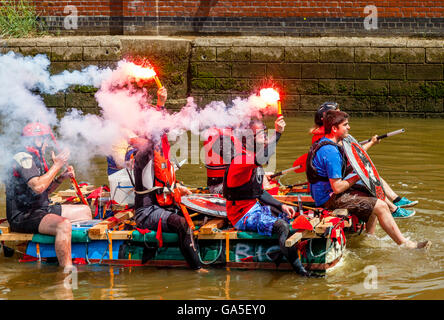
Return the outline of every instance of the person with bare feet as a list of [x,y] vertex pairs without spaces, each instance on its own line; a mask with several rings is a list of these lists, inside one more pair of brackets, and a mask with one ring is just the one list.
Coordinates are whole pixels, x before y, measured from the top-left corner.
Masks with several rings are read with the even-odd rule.
[[[71,166],[66,167],[69,156],[69,150],[64,150],[56,155],[52,152],[53,165],[49,167],[45,157],[45,151],[50,141],[54,136],[49,126],[37,122],[28,124],[23,128],[22,136],[25,141],[24,146],[19,152],[15,153],[8,180],[4,182],[6,186],[6,212],[11,231],[25,233],[41,233],[55,236],[55,250],[60,266],[67,268],[72,266],[71,249],[71,222],[83,221],[91,219],[91,211],[88,205],[50,205],[49,195],[66,179],[75,174]],[[61,170],[61,175],[56,176]]]
[[358,175],[354,175],[346,179],[346,159],[343,153],[340,143],[348,134],[350,128],[348,120],[348,114],[344,112],[336,110],[329,110],[324,115],[324,120],[325,136],[313,144],[308,155],[306,172],[308,180],[311,186],[310,192],[315,201],[316,205],[331,210],[338,208],[348,209],[349,213],[355,215],[361,220],[366,222],[366,229],[369,234],[375,234],[376,227],[378,220],[383,230],[399,245],[402,245],[408,248],[427,248],[431,245],[430,241],[417,242],[406,239],[399,229],[389,209],[387,203],[360,189],[358,190],[353,188],[354,184],[360,179]]
[[[419,203],[415,199],[413,201],[398,195],[382,177],[380,178],[386,197],[386,202],[394,218],[409,218],[414,216],[416,212],[412,209],[405,209],[408,207],[412,207]],[[318,109],[314,118],[314,127],[309,131],[312,135],[312,144],[324,137],[325,133],[323,123],[323,115],[329,110],[339,110],[339,105],[335,102],[324,102]],[[361,147],[366,151],[367,151],[374,145],[381,141],[377,139],[377,135],[375,135],[370,139],[372,140]],[[356,187],[360,186],[365,188],[361,180],[357,182]]]

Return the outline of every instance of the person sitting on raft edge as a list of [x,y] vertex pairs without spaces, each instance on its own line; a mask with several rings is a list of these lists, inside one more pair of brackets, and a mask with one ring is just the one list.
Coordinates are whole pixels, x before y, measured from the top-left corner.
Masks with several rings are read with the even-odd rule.
[[376,227],[378,220],[383,230],[399,245],[402,245],[410,249],[417,248],[427,248],[431,246],[431,241],[414,242],[404,237],[391,214],[387,203],[371,195],[370,192],[354,188],[355,183],[360,179],[358,175],[354,175],[346,179],[345,175],[346,161],[340,142],[347,136],[350,129],[348,121],[349,117],[347,113],[336,110],[328,110],[323,117],[323,123],[325,130],[325,136],[313,144],[310,149],[307,159],[306,175],[311,187],[310,191],[316,205],[331,210],[339,208],[344,209],[348,209],[349,214],[353,214],[366,223],[366,229],[369,234],[375,234]]
[[[22,131],[22,136],[25,141],[24,147],[13,156],[12,165],[8,174],[8,178],[5,182],[6,188],[6,208],[7,218],[12,232],[27,233],[36,234],[34,233],[46,234],[55,236],[55,249],[59,265],[66,268],[72,267],[71,248],[71,223],[91,219],[91,211],[88,205],[50,205],[49,195],[58,188],[64,180],[75,175],[74,170],[70,165],[65,169],[70,152],[66,149],[56,155],[52,151],[52,158],[53,164],[49,168],[44,155],[50,141],[54,136],[49,126],[45,124],[36,122],[27,124]],[[62,171],[58,178],[57,174]]]
[[[135,219],[137,228],[153,230],[161,233],[168,232],[177,233],[179,237],[178,243],[181,252],[187,262],[191,268],[200,272],[208,272],[202,266],[198,253],[198,244],[194,237],[194,235],[185,218],[179,214],[181,209],[180,205],[180,196],[192,194],[187,188],[176,181],[175,170],[169,158],[170,145],[166,133],[164,133],[160,136],[147,139],[135,155],[134,168],[135,200]],[[158,112],[166,112],[165,108],[157,106]]]
[[[385,194],[387,195],[386,202],[394,218],[409,218],[415,216],[415,210],[405,209],[407,207],[414,207],[419,201],[412,201],[404,197],[400,197],[389,185],[382,177],[381,180]],[[315,123],[313,128],[309,131],[313,135],[312,140],[312,144],[324,137],[325,133],[323,123],[323,115],[329,110],[339,110],[339,105],[335,102],[324,102],[318,109],[315,115],[314,121]],[[377,139],[377,135],[374,135],[369,143],[362,145],[362,147],[366,152],[374,145],[381,141]],[[361,180],[356,185],[365,188]]]
[[[223,195],[226,200],[226,210],[228,219],[237,230],[257,232],[262,235],[270,236],[274,233],[278,235],[279,246],[282,253],[297,273],[304,276],[318,276],[306,270],[298,257],[297,247],[286,248],[285,243],[290,234],[289,219],[295,217],[295,211],[293,207],[281,203],[275,199],[263,189],[263,182],[264,172],[262,166],[266,164],[275,151],[277,142],[280,138],[286,123],[281,115],[275,122],[276,133],[271,139],[267,139],[266,127],[261,121],[253,120],[250,124],[249,129],[245,130],[242,153],[233,156],[229,166],[225,173],[223,185]],[[273,213],[270,207],[279,213],[278,217]]]

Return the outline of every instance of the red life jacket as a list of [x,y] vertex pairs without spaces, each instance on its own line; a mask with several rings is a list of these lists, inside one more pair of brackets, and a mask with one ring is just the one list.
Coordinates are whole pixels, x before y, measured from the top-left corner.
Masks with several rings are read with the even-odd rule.
[[26,147],[27,151],[34,153],[38,158],[43,163],[45,172],[47,172],[49,170],[45,159],[43,155],[41,155],[38,149],[31,147],[28,146]]
[[[161,143],[154,147],[154,158],[153,162],[154,170],[154,187],[159,187],[163,188],[156,192],[156,198],[160,206],[169,206],[175,203],[180,204],[180,195],[179,191],[176,187],[176,181],[175,170],[169,159],[169,154],[170,146],[166,135],[163,135],[162,138]],[[165,192],[164,188],[168,189],[169,192]]]
[[315,129],[311,132],[313,135],[312,140],[312,144],[319,140],[320,139],[325,136],[325,131],[324,126],[323,126],[316,129]]
[[[233,136],[232,128],[213,128],[208,138],[204,143],[205,153],[205,166],[207,169],[207,177],[223,177],[226,169],[229,165],[232,157],[237,154],[241,153],[242,147],[240,141]],[[219,150],[213,150],[213,146],[218,140],[219,144]]]

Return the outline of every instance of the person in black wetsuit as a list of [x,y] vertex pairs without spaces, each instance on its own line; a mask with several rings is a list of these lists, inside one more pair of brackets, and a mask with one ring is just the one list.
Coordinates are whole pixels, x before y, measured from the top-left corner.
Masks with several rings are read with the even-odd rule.
[[[12,232],[49,234],[55,236],[55,249],[60,266],[67,267],[72,266],[71,251],[71,222],[91,219],[91,211],[88,205],[50,205],[49,196],[64,180],[74,175],[74,169],[69,166],[63,170],[69,157],[69,150],[64,150],[57,155],[52,154],[53,165],[49,167],[44,155],[49,142],[53,135],[49,126],[41,123],[30,123],[24,127],[22,135],[25,142],[25,147],[15,153],[7,181],[5,181],[6,189],[6,208],[7,218]],[[61,170],[60,176],[56,177]]]
[[174,168],[169,159],[169,143],[165,133],[158,141],[149,140],[140,148],[135,157],[134,168],[135,200],[135,218],[137,226],[143,229],[156,230],[160,227],[163,232],[171,232],[179,234],[179,247],[185,259],[191,268],[200,271],[207,272],[202,267],[198,254],[197,241],[194,240],[192,231],[188,225],[186,220],[183,216],[179,215],[180,208],[177,202],[180,201],[180,195],[192,194],[187,188],[179,184],[175,178]]

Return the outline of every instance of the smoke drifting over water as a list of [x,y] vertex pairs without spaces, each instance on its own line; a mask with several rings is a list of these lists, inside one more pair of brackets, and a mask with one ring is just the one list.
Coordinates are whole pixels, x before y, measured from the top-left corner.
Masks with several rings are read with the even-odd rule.
[[[114,71],[109,68],[101,69],[95,66],[90,66],[80,71],[66,71],[53,76],[49,72],[50,60],[45,56],[26,57],[12,52],[5,55],[0,55],[0,109],[1,125],[0,146],[3,155],[0,161],[2,169],[8,166],[20,143],[20,137],[23,126],[30,122],[40,121],[56,128],[56,135],[59,146],[70,148],[71,154],[70,163],[77,165],[76,169],[89,167],[91,159],[95,156],[109,156],[113,144],[128,137],[134,133],[156,139],[164,132],[168,132],[170,139],[175,139],[186,131],[204,135],[206,129],[214,127],[242,127],[247,125],[252,118],[260,118],[266,113],[274,113],[266,108],[267,103],[254,94],[247,99],[236,98],[229,107],[224,102],[213,102],[202,108],[197,107],[192,97],[188,98],[187,103],[179,112],[171,113],[158,111],[150,105],[150,97],[145,88],[139,87],[129,74],[129,61],[121,60]],[[69,112],[61,119],[57,119],[55,112],[46,107],[39,93],[52,94],[62,91],[73,85],[92,86],[99,88],[95,96],[101,111],[101,115],[84,114],[80,111],[75,109]],[[3,170],[0,178],[4,178]]]

